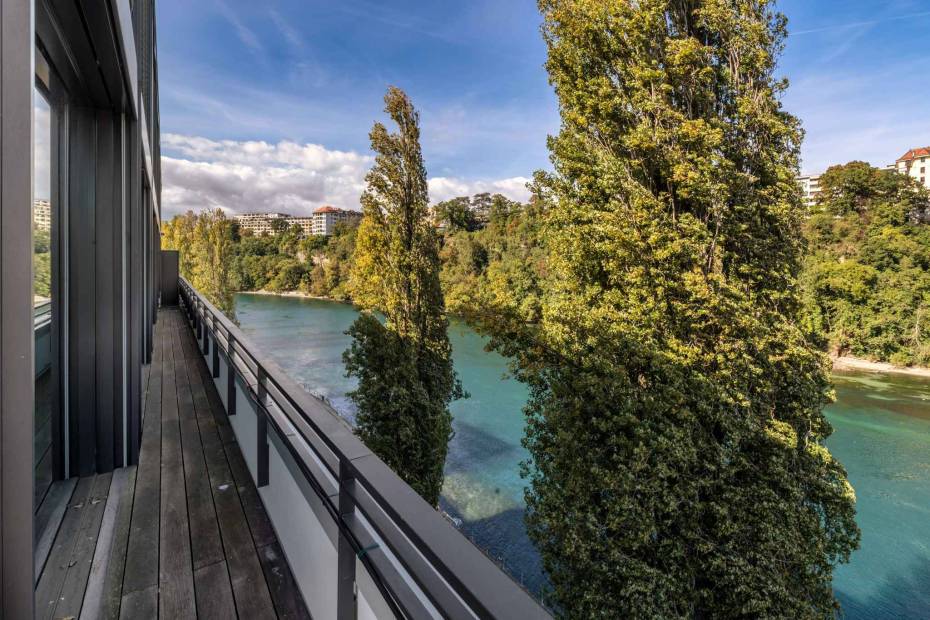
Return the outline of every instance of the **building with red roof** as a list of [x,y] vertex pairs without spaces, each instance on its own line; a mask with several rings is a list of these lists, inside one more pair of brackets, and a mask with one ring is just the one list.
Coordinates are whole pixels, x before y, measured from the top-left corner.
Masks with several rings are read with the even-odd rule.
[[930,146],[926,147],[912,148],[896,161],[894,168],[898,173],[907,175],[915,179],[922,185],[930,190],[930,174],[926,171],[930,165]]
[[328,205],[324,205],[314,210],[312,218],[313,222],[311,230],[311,234],[316,235],[331,236],[335,229],[336,224],[343,222],[347,222],[353,219],[361,217],[360,213],[356,211],[341,209]]

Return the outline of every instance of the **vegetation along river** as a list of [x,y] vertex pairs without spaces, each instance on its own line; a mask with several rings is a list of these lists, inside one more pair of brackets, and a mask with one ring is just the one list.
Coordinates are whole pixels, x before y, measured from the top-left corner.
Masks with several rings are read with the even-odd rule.
[[[925,618],[930,611],[930,380],[912,377],[851,373],[834,375],[838,401],[827,410],[836,431],[827,444],[847,468],[858,497],[858,522],[862,530],[862,544],[849,565],[838,568],[834,584],[847,619]],[[484,339],[460,322],[453,321],[450,331],[455,366],[471,398],[453,403],[455,435],[450,447],[442,503],[444,510],[461,521],[461,530],[532,591],[540,592],[545,582],[538,556],[526,535],[522,519],[524,483],[519,474],[519,464],[527,455],[520,443],[524,425],[522,407],[528,394],[524,386],[506,375],[506,359],[484,351]],[[330,301],[258,295],[240,294],[236,300],[236,315],[247,336],[312,393],[325,397],[338,412],[352,421],[352,405],[345,395],[355,384],[345,376],[341,357],[350,340],[344,333],[357,314],[350,306]]]

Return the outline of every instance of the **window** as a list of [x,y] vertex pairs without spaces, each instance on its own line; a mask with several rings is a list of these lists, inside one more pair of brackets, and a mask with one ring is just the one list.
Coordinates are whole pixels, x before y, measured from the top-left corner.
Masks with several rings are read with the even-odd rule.
[[34,369],[35,373],[34,444],[35,456],[35,501],[38,506],[54,478],[53,432],[57,427],[53,420],[55,405],[55,378],[53,370],[54,356],[52,321],[53,288],[52,283],[53,262],[52,257],[52,184],[51,179],[52,157],[52,109],[40,88],[34,88],[34,181],[32,210],[33,218],[33,296],[35,343]]
[[33,190],[32,200],[34,359],[35,402],[34,413],[34,500],[36,507],[41,503],[53,481],[62,478],[67,473],[65,439],[68,424],[64,418],[63,364],[62,327],[66,313],[60,278],[61,236],[58,204],[60,192],[59,175],[60,156],[58,135],[63,93],[61,83],[42,52],[35,49],[35,83],[33,91]]

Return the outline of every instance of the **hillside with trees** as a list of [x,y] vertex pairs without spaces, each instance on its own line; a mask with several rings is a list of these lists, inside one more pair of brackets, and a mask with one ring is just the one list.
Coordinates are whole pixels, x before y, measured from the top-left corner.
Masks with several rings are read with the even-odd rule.
[[[181,249],[180,272],[189,279],[201,281],[208,268],[200,262],[211,255],[206,246],[210,239],[225,241],[218,249],[229,267],[225,279],[228,290],[224,295],[208,292],[214,302],[238,291],[294,292],[341,301],[352,301],[353,297],[349,282],[355,259],[355,248],[359,227],[357,223],[339,223],[332,236],[305,236],[298,225],[283,229],[276,235],[253,235],[219,211],[196,213],[188,212],[163,223],[162,246],[166,249]],[[483,291],[496,287],[529,290],[544,270],[545,257],[540,248],[539,227],[542,207],[538,203],[524,204],[510,200],[499,194],[478,194],[471,197],[458,197],[434,206],[431,222],[437,225],[440,248],[440,277],[448,311],[466,317],[472,316],[481,310]],[[463,205],[454,218],[450,224],[448,212]]]
[[[488,308],[501,305],[492,302],[497,294],[516,295],[528,300],[535,297],[538,283],[546,272],[546,257],[541,244],[540,228],[543,212],[541,203],[534,200],[527,204],[512,201],[500,195],[480,194],[471,198],[463,197],[441,203],[435,208],[439,215],[450,205],[470,204],[469,210],[461,210],[473,224],[468,227],[444,224],[441,253],[442,269],[440,275],[447,307],[451,313],[464,317],[473,323],[481,323]],[[487,203],[491,206],[486,210],[479,210],[482,203]]]
[[904,365],[929,365],[930,360],[930,227],[925,222],[930,209],[927,191],[909,177],[891,171],[875,169],[865,162],[852,162],[831,168],[819,179],[822,191],[804,226],[809,251],[801,280],[807,329],[821,339],[821,344],[832,353]]
[[187,278],[216,305],[232,317],[234,293],[244,291],[297,292],[344,301],[350,300],[347,285],[354,250],[357,225],[337,224],[333,236],[304,236],[299,226],[284,227],[275,235],[253,235],[249,230],[242,231],[235,220],[227,217],[221,210],[199,212],[189,212],[162,223],[162,245],[163,249],[180,250],[179,268],[181,275]]

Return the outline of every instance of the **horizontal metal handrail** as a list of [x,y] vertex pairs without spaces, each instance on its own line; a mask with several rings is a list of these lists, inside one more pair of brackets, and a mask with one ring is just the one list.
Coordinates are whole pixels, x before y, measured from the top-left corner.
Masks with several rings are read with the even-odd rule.
[[34,317],[34,330],[37,331],[41,328],[48,326],[51,322],[52,316],[52,304],[51,300],[47,300],[34,305],[33,315]]
[[182,302],[197,331],[204,328],[243,384],[262,421],[275,429],[303,476],[375,582],[387,602],[398,615],[417,618],[426,614],[427,609],[385,556],[366,552],[376,534],[444,618],[549,618],[543,607],[479,550],[360,441],[349,426],[320,399],[311,395],[272,360],[260,353],[236,325],[182,277],[178,279]]

